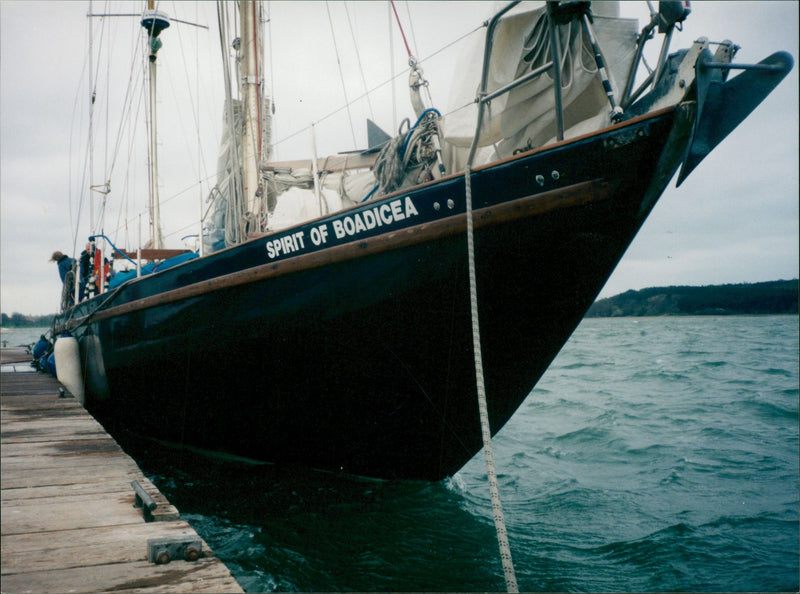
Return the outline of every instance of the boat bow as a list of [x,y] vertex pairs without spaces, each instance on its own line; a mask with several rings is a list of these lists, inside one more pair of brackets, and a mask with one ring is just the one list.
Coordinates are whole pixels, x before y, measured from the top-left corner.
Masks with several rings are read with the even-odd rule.
[[[723,44],[713,59],[708,49],[702,52],[695,65],[696,78],[697,116],[692,136],[677,183],[678,187],[701,161],[765,99],[793,68],[792,56],[784,51],[774,53],[755,65],[733,64],[729,61],[736,49],[728,49],[732,44]],[[727,75],[731,69],[741,69],[742,73],[727,81]]]

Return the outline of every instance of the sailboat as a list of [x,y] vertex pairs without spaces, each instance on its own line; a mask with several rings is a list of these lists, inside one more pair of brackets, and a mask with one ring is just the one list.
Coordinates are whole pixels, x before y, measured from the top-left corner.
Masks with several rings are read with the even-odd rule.
[[[238,2],[241,37],[233,40],[237,61],[226,71],[243,85],[237,96],[227,95],[218,176],[198,252],[177,254],[164,249],[155,222],[152,244],[132,250],[106,248],[137,266],[107,283],[100,259],[85,299],[77,295],[54,322],[54,334],[76,338],[86,387],[85,406],[111,428],[122,427],[166,441],[267,461],[381,478],[440,480],[456,472],[482,448],[476,380],[484,381],[491,435],[499,431],[523,402],[577,326],[676,172],[678,184],[773,90],[793,67],[791,55],[780,51],[753,65],[732,62],[737,46],[701,38],[687,48],[670,52],[672,34],[690,14],[689,2],[660,2],[641,31],[607,2],[510,2],[485,21],[480,39],[463,52],[454,71],[463,72],[446,110],[429,103],[419,62],[410,59],[409,90],[413,114],[394,136],[372,124],[365,149],[295,161],[270,161],[271,106],[264,90],[260,4]],[[170,18],[150,7],[141,16],[153,63]],[[657,64],[642,73],[644,44],[658,33],[663,41]]]

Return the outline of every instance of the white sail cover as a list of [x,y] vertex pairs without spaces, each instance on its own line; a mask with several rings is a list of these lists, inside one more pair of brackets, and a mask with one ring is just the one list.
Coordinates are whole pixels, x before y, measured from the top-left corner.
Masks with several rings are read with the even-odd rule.
[[[486,110],[478,145],[485,148],[477,154],[476,164],[511,155],[516,149],[540,146],[555,138],[555,94],[552,74],[547,72],[493,100]],[[611,108],[600,78],[590,42],[577,19],[558,27],[561,50],[562,98],[566,138],[609,124]],[[491,93],[551,60],[550,20],[545,2],[522,3],[504,16],[496,29],[488,74],[487,92]],[[475,133],[478,106],[474,101],[479,89],[484,55],[485,29],[479,35],[473,35],[471,48],[463,53],[457,67],[444,125],[445,142],[443,147],[449,172],[462,170]],[[591,5],[594,31],[603,53],[614,93],[618,97],[633,64],[638,25],[636,19],[620,19],[617,2],[595,2]]]

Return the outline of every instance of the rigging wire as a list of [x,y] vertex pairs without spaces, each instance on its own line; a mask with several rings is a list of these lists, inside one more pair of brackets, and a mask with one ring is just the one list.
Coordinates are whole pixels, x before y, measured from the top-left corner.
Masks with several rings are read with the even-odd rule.
[[418,45],[416,40],[415,31],[411,14],[408,0],[405,0],[404,4],[406,11],[408,21],[414,48],[415,55],[417,55],[419,51]]
[[[481,24],[448,43],[424,58],[420,59],[418,63],[422,64],[459,43],[476,32],[483,29],[483,25]],[[405,74],[401,73],[390,77],[353,99],[352,103],[356,102],[392,83]],[[304,126],[276,141],[275,146],[282,144],[303,133],[309,130],[311,126]],[[327,113],[314,122],[318,124],[338,114],[348,107],[343,105]],[[445,117],[473,103],[473,100],[442,114]]]
[[[94,133],[93,127],[94,123],[94,105],[96,96],[93,67],[93,41],[94,39],[92,27],[90,21],[89,34],[89,58],[90,62],[89,73],[90,100],[89,117],[89,136],[88,140],[89,154],[89,185],[91,186],[93,174],[93,155]],[[94,234],[94,210],[91,190],[89,190],[89,232]],[[90,9],[91,7],[91,0],[90,1]]]
[[[100,55],[98,51],[97,72],[94,71],[93,56],[94,52],[93,33],[94,25],[92,24],[91,13],[87,16],[87,33],[89,41],[89,45],[84,64],[83,73],[88,73],[89,77],[90,100],[88,113],[89,125],[85,150],[83,172],[78,192],[78,207],[73,221],[72,198],[70,194],[70,216],[72,224],[73,239],[72,253],[76,256],[81,218],[84,202],[88,200],[90,208],[89,217],[89,225],[90,233],[94,232],[95,224],[92,189],[93,153],[94,140],[93,115],[95,106],[97,86],[96,81],[100,66]],[[101,41],[105,33],[104,18],[97,26],[100,30]],[[77,92],[75,109],[77,110],[82,92]],[[82,74],[80,79],[81,83],[85,80]],[[73,113],[73,127],[75,122],[75,113]],[[70,172],[70,190],[71,188],[71,176]],[[72,148],[72,139],[69,144]]]
[[400,20],[393,0],[390,0],[390,4],[400,31],[402,39],[404,43],[408,56],[412,57],[413,55]]
[[77,255],[77,248],[79,233],[80,220],[81,214],[87,193],[88,179],[89,160],[90,152],[90,146],[87,142],[84,153],[83,166],[79,191],[79,196],[80,194],[78,209],[73,235],[73,255]]
[[[110,115],[110,101],[104,101],[105,112],[105,116],[103,156],[103,175],[102,179],[106,180],[110,178],[105,175],[108,170],[109,125]],[[106,96],[111,95],[108,88],[111,72],[111,65],[110,54],[114,52],[112,48],[109,52],[109,58],[106,59]],[[103,35],[110,25],[107,23],[105,17],[101,20]],[[98,73],[99,75],[100,57],[98,52]],[[104,208],[107,195],[103,196],[103,206]],[[110,36],[109,44],[114,42],[114,37]],[[96,77],[95,84],[96,86],[98,81]],[[102,48],[102,35],[100,42]],[[103,232],[101,224],[100,232]],[[106,6],[109,6],[107,1]]]
[[[419,49],[417,44],[413,22],[411,15],[409,4],[408,0],[406,0],[404,3],[406,9],[407,17],[408,21],[414,48],[415,52],[414,55],[418,55]],[[423,87],[428,100],[428,105],[431,106],[435,105],[432,98],[430,91],[430,85],[425,84]]]
[[[188,186],[178,191],[167,198],[161,201],[162,205],[168,203],[181,197],[194,189],[200,184],[207,183],[216,176],[216,173],[210,175],[206,178],[202,179],[197,182],[193,182]],[[122,222],[119,222],[116,228],[109,231],[107,235],[111,236],[122,229],[126,228],[129,223],[134,220],[140,215],[148,213],[146,209],[143,209],[131,216],[127,216]],[[167,237],[175,234],[177,232],[171,232],[164,237]],[[196,221],[190,224],[190,226],[194,225]]]
[[[194,135],[188,133],[183,118],[177,117],[174,121],[176,122],[180,132],[179,136],[184,142],[187,156],[192,155],[192,150],[191,141]],[[163,61],[163,66],[167,71],[166,81],[168,84],[173,100],[176,101],[183,96],[179,94],[176,88],[172,70],[171,71],[167,61]],[[194,100],[190,97],[189,104],[190,102],[191,115],[198,131],[197,136],[199,142],[199,124],[197,110]],[[195,177],[199,178],[201,175],[200,169],[201,163],[189,159]],[[185,54],[181,51],[184,61],[182,70],[186,73]],[[166,200],[160,200],[161,204],[165,204]],[[187,78],[187,86],[190,84]]]
[[[141,81],[141,76],[136,76],[139,63],[135,49],[137,44],[137,36],[132,36],[130,49],[127,54],[131,56],[128,79],[124,97],[118,126],[111,156],[111,164],[104,166],[105,191],[109,194],[111,181],[115,170],[125,135],[128,135],[128,145],[132,148],[131,130],[134,130],[134,139],[138,110],[138,106],[134,114],[134,99],[138,96],[141,104],[142,95],[136,91],[138,86],[137,81]],[[130,162],[129,158],[124,179],[122,185],[122,197],[117,219],[117,228],[122,217],[123,211],[127,211],[131,193],[129,185]],[[107,80],[111,81],[110,66],[111,62],[110,55],[108,60],[109,72]],[[105,152],[107,158],[109,152],[108,145]],[[111,102],[107,100],[106,104],[107,110]],[[107,134],[110,128],[107,123],[106,128]],[[132,153],[129,147],[128,155]],[[113,239],[117,241],[116,235]],[[116,35],[111,38],[116,39]]]
[[252,16],[253,58],[255,71],[256,99],[257,122],[258,138],[258,145],[254,154],[258,155],[257,164],[262,160],[262,135],[261,116],[261,89],[259,71],[259,58],[260,54],[259,49],[261,41],[258,37],[258,27],[257,4],[255,1],[252,5]]
[[357,145],[352,117],[350,109],[350,103],[347,96],[347,92],[337,43],[328,1],[326,0],[326,8],[333,41],[340,78],[345,101],[345,105],[349,121],[353,144],[353,148],[356,149]]
[[[94,179],[90,179],[90,200],[94,199],[92,192],[98,192],[102,197],[96,225],[92,230],[92,234],[99,232],[100,234],[104,233],[104,228],[107,199],[107,188],[94,184]],[[110,107],[110,101],[107,100],[102,103],[105,120],[103,139],[103,152],[102,179],[108,179],[105,175],[107,170],[108,158],[109,129]],[[108,26],[105,18],[100,19],[101,34],[97,59],[97,69],[94,83],[95,87],[93,95],[93,104],[96,100],[96,93],[98,86],[101,61],[101,55],[103,47],[103,38],[105,37]],[[106,56],[106,71],[105,84],[108,85],[110,74],[110,59]],[[107,97],[109,93],[107,85],[103,91]],[[113,43],[112,39],[109,43]]]
[[[362,63],[358,44],[356,43],[355,34],[352,24],[347,2],[345,0],[344,6],[351,37],[355,50],[363,87],[365,92],[368,88],[364,73],[364,69]],[[375,119],[374,112],[369,94],[365,93],[370,115],[373,120]]]
[[[268,12],[267,17],[268,33],[269,55],[270,79],[270,83],[269,90],[271,98],[270,104],[272,116],[275,114],[274,92],[275,88],[274,81],[274,75],[273,48],[272,43],[273,41],[272,26],[271,3],[267,2]],[[273,156],[277,159],[277,155],[275,152],[275,144],[273,138],[274,131],[277,129],[277,123],[271,120],[270,125],[270,148],[269,155]]]
[[394,36],[393,32],[394,28],[392,22],[392,8],[390,4],[387,4],[389,51],[390,80],[391,85],[392,113],[392,131],[393,135],[398,128],[397,121],[397,100],[396,87],[394,84],[396,77],[394,67]]
[[[124,190],[123,197],[123,203],[119,211],[120,219],[124,211],[125,217],[125,228],[127,232],[130,209],[130,202],[131,196],[136,196],[136,190],[135,183],[138,179],[132,173],[135,169],[135,165],[131,160],[137,153],[135,146],[139,128],[134,124],[139,121],[139,116],[144,100],[144,91],[143,80],[140,76],[139,80],[142,84],[136,87],[140,89],[132,93],[132,97],[139,97],[134,109],[131,105],[131,114],[129,118],[131,124],[126,127],[128,137],[127,150],[129,156],[123,177],[122,186]],[[108,234],[115,234],[121,227],[120,220],[118,219],[116,231]],[[130,245],[126,236],[125,245]],[[115,154],[114,164],[116,161],[116,156]]]
[[[416,58],[409,45],[405,32],[394,3],[394,0],[390,0],[390,4],[394,13],[395,18],[407,51],[408,63],[412,70],[412,74],[416,74],[417,80],[414,86],[420,86],[425,90],[429,106],[433,105],[428,83],[424,78],[422,71],[420,67],[421,63]],[[406,2],[406,6],[409,19],[409,25],[412,31],[413,37],[413,25],[410,18],[410,13]],[[416,48],[416,39],[414,42]]]
[[[85,56],[81,73],[78,83],[73,106],[73,110],[69,140],[70,167],[68,169],[68,207],[72,237],[72,255],[76,255],[76,250],[78,238],[78,229],[80,222],[80,215],[83,203],[83,188],[81,185],[78,192],[77,205],[73,205],[74,197],[73,193],[72,164],[74,151],[77,149],[72,145],[75,137],[76,119],[78,118],[80,101],[84,96],[81,90],[88,70],[89,58],[89,52]],[[91,21],[87,20],[88,25],[91,26]],[[86,159],[84,159],[84,166],[86,163]],[[78,212],[73,212],[74,208]]]
[[[197,143],[198,157],[195,174],[198,179],[206,172],[201,172],[201,168],[205,169],[205,162],[202,156],[202,151],[200,137],[200,129],[199,106],[200,97],[198,88],[196,99],[193,93],[188,93],[188,98],[191,111],[191,115],[195,125]],[[191,81],[189,77],[189,70],[187,60],[187,52],[184,43],[184,38],[181,32],[181,27],[176,27],[174,32],[178,42],[178,52],[180,55],[182,68],[181,69],[184,75],[186,88],[191,88]],[[177,103],[179,96],[174,86],[175,80],[173,76],[167,76],[174,99]],[[180,134],[187,145],[187,155],[191,155],[191,148],[189,144],[190,138],[189,134]],[[199,52],[195,51],[196,64],[195,66],[196,80],[199,81]],[[178,118],[182,131],[184,130],[182,118]],[[175,2],[173,2],[174,11],[178,10]],[[195,28],[195,36],[199,33],[198,28]],[[164,61],[165,66],[169,68],[169,63]]]
[[[96,105],[98,86],[101,64],[105,58],[106,72],[105,85],[109,84],[111,68],[110,52],[103,52],[104,46],[104,40],[108,35],[111,39],[108,43],[113,43],[114,37],[107,33],[109,26],[106,17],[101,17],[98,25],[100,32],[99,46],[92,88],[92,111]],[[99,191],[103,196],[100,208],[94,221],[90,221],[90,232],[95,235],[99,229],[102,234],[108,192],[104,185],[100,186],[94,184],[93,148],[95,143],[95,138],[91,137],[90,141],[92,145],[89,186],[89,199],[93,204],[94,198],[92,192]],[[110,179],[106,175],[108,168],[109,127],[110,111],[110,103],[107,99],[103,104],[105,120],[104,130],[103,173],[103,179]],[[105,88],[105,97],[109,96],[108,87]],[[96,189],[104,186],[104,191]]]
[[[202,164],[203,172],[207,174],[207,170],[203,156],[201,139],[199,118],[200,106],[200,78],[199,74],[200,70],[200,60],[199,51],[195,51],[195,59],[196,79],[195,94],[198,98],[198,104],[196,114],[197,144],[198,170],[198,178],[201,177],[200,167]],[[198,246],[200,257],[205,254],[203,242],[204,213],[203,208],[203,193],[202,182],[198,179],[200,213]],[[199,30],[195,27],[195,47],[199,49]],[[195,21],[199,23],[199,5],[195,3]]]

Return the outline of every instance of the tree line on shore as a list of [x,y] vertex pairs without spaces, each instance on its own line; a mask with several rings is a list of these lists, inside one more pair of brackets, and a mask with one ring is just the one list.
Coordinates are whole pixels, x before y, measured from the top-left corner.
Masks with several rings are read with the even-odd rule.
[[612,297],[596,301],[587,312],[586,317],[660,316],[671,315],[747,315],[770,314],[798,314],[798,279],[753,283],[700,286],[682,286],[656,287],[639,290],[631,290]]
[[10,316],[5,313],[0,313],[0,326],[5,327],[15,327],[19,328],[34,327],[44,327],[51,326],[54,318],[55,314],[42,315],[38,316],[22,314],[14,311]]

